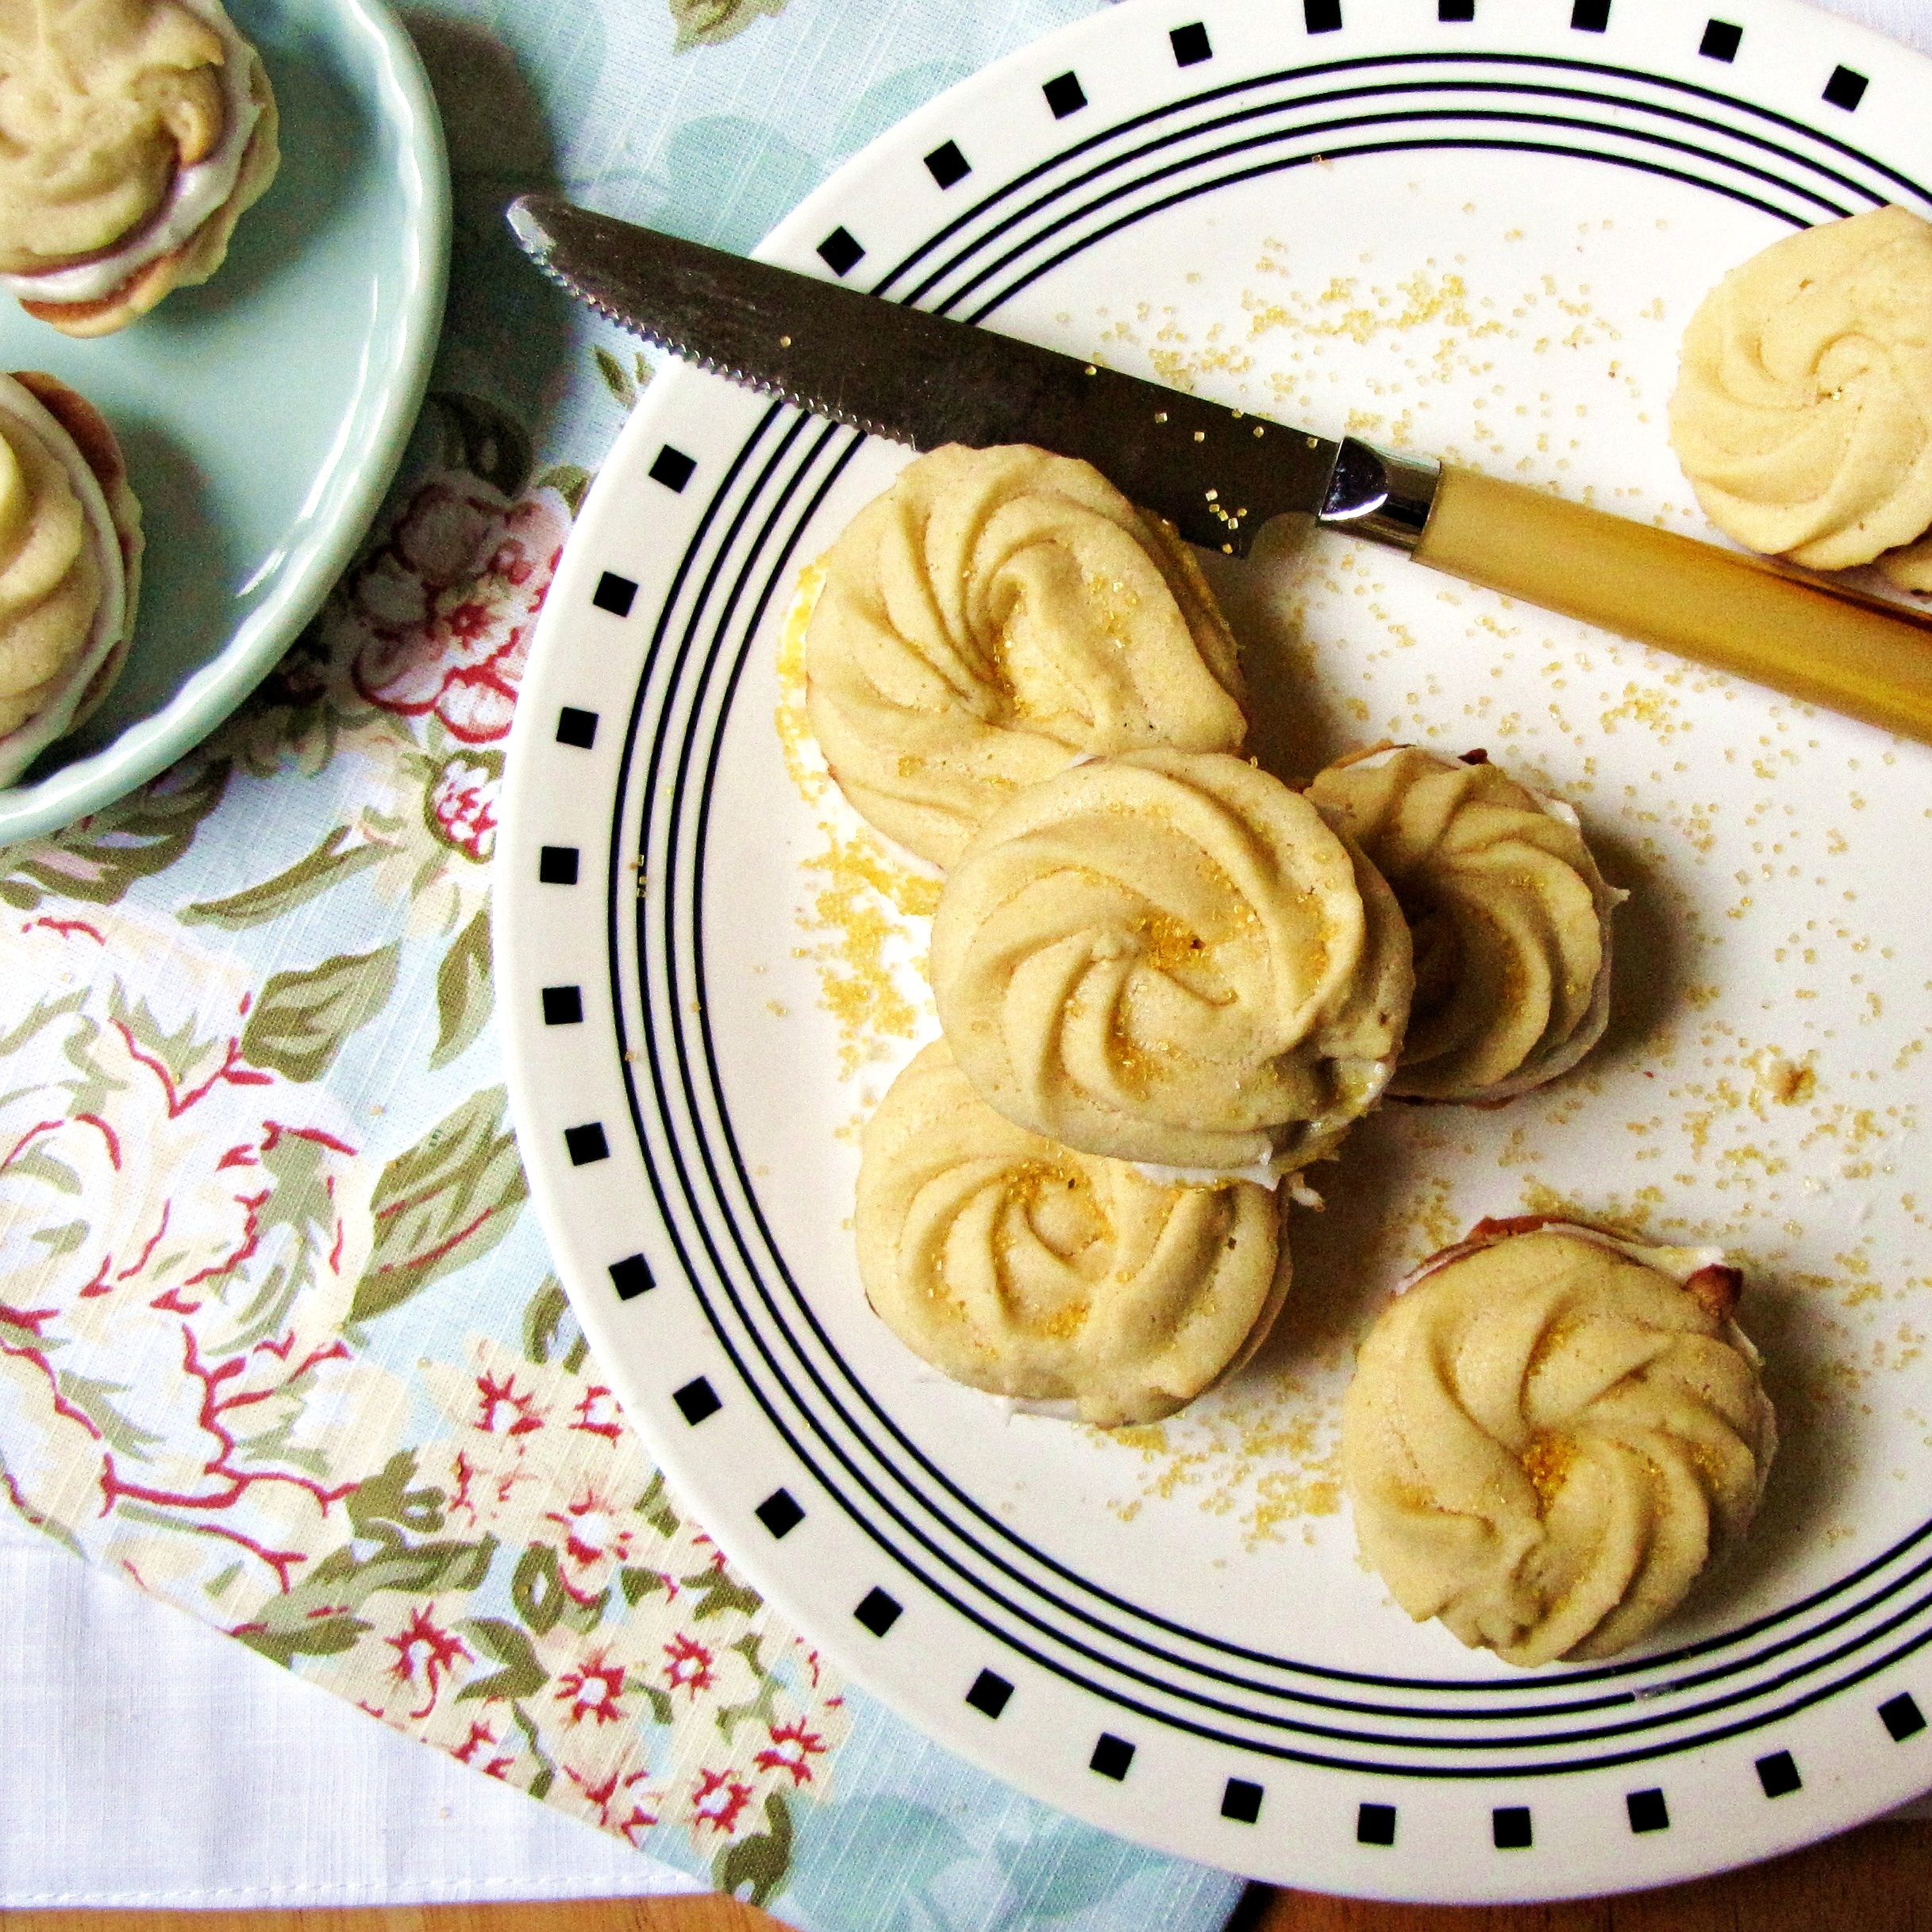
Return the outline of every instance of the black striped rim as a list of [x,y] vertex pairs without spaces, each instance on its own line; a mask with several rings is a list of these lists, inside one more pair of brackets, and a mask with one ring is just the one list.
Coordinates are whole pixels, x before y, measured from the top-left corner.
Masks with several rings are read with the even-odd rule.
[[[1190,1629],[1096,1588],[1020,1538],[934,1468],[848,1370],[777,1252],[732,1131],[704,1000],[702,877],[722,740],[752,640],[787,585],[801,537],[862,439],[775,406],[740,448],[709,497],[663,598],[626,730],[613,835],[608,933],[618,1049],[633,1124],[664,1230],[716,1337],[779,1437],[885,1554],[934,1595],[1043,1668],[1151,1718],[1253,1751],[1329,1766],[1430,1776],[1522,1776],[1639,1761],[1751,1730],[1837,1694],[1932,1640],[1930,1522],[1842,1580],[1736,1632],[1664,1655],[1549,1677],[1442,1680],[1345,1672],[1251,1650]],[[1255,101],[1207,122],[1174,123],[1187,110],[1337,72],[1415,67],[1422,56],[1299,69],[1196,95],[1095,135],[987,197],[885,274],[881,291],[924,266],[907,298],[979,316],[1109,233],[1187,200],[1315,158],[1314,139],[1322,155],[1498,147],[1642,168],[1741,201],[1795,223],[1892,197],[1843,171],[1846,164],[1926,200],[1923,190],[1838,140],[1710,90],[1586,64],[1472,55],[1463,60],[1571,71],[1591,85],[1378,79],[1288,102]],[[1745,153],[1713,160],[1683,133],[1545,111],[1552,99],[1645,113],[1740,144]],[[1695,96],[1739,114],[1744,126],[1600,90],[1607,75]],[[648,1106],[628,1053],[626,907],[634,914]],[[1411,106],[1264,129],[1253,124],[1292,108],[1401,94]],[[620,858],[632,815],[659,910],[653,930]],[[1495,1754],[1503,1749],[1552,1754],[1511,1764],[1409,1761],[1405,1752]],[[1425,106],[1431,91],[1508,97],[1509,106]],[[1398,1734],[1316,1721],[1316,1711],[1423,1727]],[[1107,146],[1166,123],[1122,157]],[[1605,1716],[1524,1736],[1524,1724]],[[1782,128],[1830,157],[1806,154],[1769,130]]]

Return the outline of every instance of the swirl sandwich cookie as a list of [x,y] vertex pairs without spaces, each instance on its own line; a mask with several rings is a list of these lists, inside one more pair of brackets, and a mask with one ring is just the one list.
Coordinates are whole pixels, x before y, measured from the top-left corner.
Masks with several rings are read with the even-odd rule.
[[1126,1163],[1082,1155],[1012,1125],[980,1101],[941,1041],[926,1048],[899,1076],[864,1130],[855,1227],[861,1277],[872,1307],[912,1350],[951,1379],[1027,1404],[1062,1405],[1083,1422],[1106,1427],[1159,1421],[1243,1364],[1267,1336],[1289,1286],[1290,1261],[1279,1237],[1276,1196],[1246,1181],[1203,1187],[1159,1185]]
[[868,822],[914,853],[943,867],[953,864],[982,823],[1019,788],[1053,775],[1083,754],[1114,754],[1165,744],[1195,751],[1238,750],[1248,729],[1235,645],[1190,553],[1165,525],[1140,511],[1089,464],[1025,446],[942,448],[914,462],[849,525],[823,559],[824,579],[806,632],[807,700],[811,725],[842,792]]
[[43,749],[81,724],[106,695],[122,665],[134,625],[142,545],[140,507],[129,486],[119,446],[107,422],[80,395],[48,375],[24,372],[0,378],[0,787],[16,783]]
[[1821,570],[1872,564],[1900,587],[1932,593],[1932,223],[1893,206],[1797,231],[1730,271],[1695,310],[1684,337],[1679,383],[1670,405],[1670,440],[1703,509],[1720,529],[1750,549]]
[[1411,927],[1417,989],[1391,1095],[1436,1100],[1500,1101],[1554,1079],[1575,1065],[1602,1036],[1609,1014],[1611,911],[1623,895],[1605,883],[1570,807],[1532,792],[1478,754],[1451,761],[1414,746],[1380,746],[1337,761],[1316,777],[1307,795],[1357,843],[1391,884]]
[[106,336],[151,309],[173,288],[206,282],[222,264],[237,219],[270,186],[279,165],[276,105],[262,62],[215,0],[0,0],[0,283],[30,314],[75,337]]
[[943,887],[932,933],[931,976],[941,1023],[959,1065],[984,1101],[1015,1124],[1086,1153],[1150,1164],[1181,1179],[1240,1175],[1271,1183],[1329,1153],[1380,1095],[1393,1072],[1412,993],[1411,942],[1394,895],[1375,868],[1306,799],[1257,767],[1228,754],[1163,750],[1090,761],[1031,787],[995,814],[961,857]]
[[1341,1465],[1362,1554],[1414,1620],[1438,1618],[1458,1639],[1522,1666],[1611,1656],[1641,1641],[1673,1611],[1706,1568],[1740,1541],[1753,1518],[1776,1442],[1776,1420],[1760,1380],[1760,1357],[1733,1318],[1741,1280],[1715,1250],[1642,1247],[1587,1226],[1530,1218],[1479,1223],[1468,1239],[1424,1263],[1363,1345],[1344,1407]]

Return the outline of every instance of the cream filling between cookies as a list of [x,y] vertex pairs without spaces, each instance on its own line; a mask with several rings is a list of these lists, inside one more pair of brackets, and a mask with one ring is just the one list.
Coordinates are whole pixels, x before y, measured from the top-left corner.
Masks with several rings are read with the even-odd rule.
[[102,485],[64,426],[31,393],[11,377],[0,374],[0,414],[35,437],[56,458],[79,498],[94,542],[102,578],[102,595],[87,641],[61,675],[61,687],[51,702],[0,738],[0,787],[12,783],[45,746],[64,734],[82,694],[121,637],[126,625],[127,573],[119,529],[114,522]]
[[180,0],[221,38],[225,52],[221,74],[225,115],[222,137],[212,154],[176,173],[166,201],[148,221],[107,253],[67,267],[0,275],[0,285],[19,299],[76,306],[105,299],[150,264],[183,245],[222,207],[236,190],[248,147],[263,111],[252,88],[252,51],[214,0]]
[[1612,1252],[1665,1276],[1683,1287],[1704,1268],[1726,1265],[1726,1250],[1716,1245],[1688,1246],[1648,1245],[1627,1240],[1585,1225],[1552,1218],[1536,1228],[1499,1234],[1491,1238],[1461,1241],[1430,1257],[1399,1282],[1395,1292],[1403,1294],[1440,1270],[1486,1248],[1531,1233],[1554,1233],[1570,1236]]

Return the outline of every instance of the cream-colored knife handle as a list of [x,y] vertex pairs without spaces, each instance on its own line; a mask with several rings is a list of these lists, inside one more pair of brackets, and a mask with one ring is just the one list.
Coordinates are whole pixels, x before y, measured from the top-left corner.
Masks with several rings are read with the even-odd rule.
[[1560,499],[1546,493],[1444,465],[1414,557],[1430,567],[1926,742],[1932,743],[1932,623],[1916,614],[1788,574],[1767,562]]

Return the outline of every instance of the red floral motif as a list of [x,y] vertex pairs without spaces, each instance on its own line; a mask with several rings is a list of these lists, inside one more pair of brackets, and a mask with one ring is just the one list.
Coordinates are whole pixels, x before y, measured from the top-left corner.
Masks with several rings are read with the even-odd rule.
[[535,618],[550,584],[569,525],[568,507],[554,491],[542,488],[512,502],[480,478],[452,472],[423,483],[397,519],[385,544],[356,571],[348,593],[350,609],[364,636],[350,668],[354,687],[365,702],[403,717],[438,716],[453,737],[470,745],[496,742],[508,734]]
[[390,1674],[398,1684],[417,1685],[418,1668],[428,1696],[421,1707],[410,1713],[413,1719],[425,1718],[435,1706],[445,1677],[459,1661],[471,1660],[473,1654],[455,1634],[437,1625],[431,1614],[431,1606],[425,1603],[414,1611],[401,1632],[386,1640],[397,1654]]
[[425,820],[434,837],[474,862],[487,864],[494,852],[502,763],[498,754],[472,756],[458,753],[445,760],[424,795]]
[[802,1718],[785,1725],[768,1726],[770,1745],[757,1753],[753,1761],[759,1769],[789,1773],[795,1788],[813,1781],[814,1774],[810,1760],[825,1754],[826,1747],[822,1735],[808,1729]]
[[[567,1776],[580,1788],[586,1800],[598,1808],[598,1824],[603,1829],[620,1834],[635,1846],[637,1832],[656,1824],[656,1815],[646,1811],[630,1795],[632,1788],[646,1780],[648,1772],[641,1770],[625,1774],[617,1769],[594,1785],[568,1764],[564,1768]],[[619,1817],[619,1809],[628,1803],[629,1815]]]
[[568,1718],[572,1726],[581,1722],[587,1715],[593,1717],[598,1725],[614,1722],[625,1715],[620,1701],[626,1685],[624,1666],[610,1662],[607,1651],[601,1650],[578,1668],[568,1672],[560,1680],[555,1700],[569,1705]]
[[518,1392],[514,1373],[499,1380],[487,1372],[476,1377],[480,1411],[474,1426],[484,1434],[504,1433],[514,1437],[528,1434],[544,1426],[543,1417],[536,1412],[534,1392]]
[[753,1793],[750,1786],[731,1778],[729,1772],[703,1769],[691,1799],[691,1824],[694,1830],[703,1826],[721,1834],[729,1834]]
[[623,1431],[622,1418],[611,1390],[601,1385],[591,1385],[575,1407],[574,1421],[568,1426],[573,1430],[598,1436],[614,1443],[621,1439]]
[[614,1505],[588,1484],[582,1493],[562,1511],[545,1511],[545,1519],[559,1526],[564,1532],[563,1584],[567,1592],[580,1604],[594,1602],[604,1586],[604,1579],[610,1565],[623,1564],[631,1554],[635,1534],[617,1515]]
[[466,1740],[450,1753],[457,1761],[481,1770],[485,1776],[505,1780],[514,1762],[514,1756],[482,1756],[484,1747],[495,1747],[503,1740],[486,1723],[471,1721]]
[[694,1703],[699,1692],[712,1685],[714,1653],[680,1630],[663,1648],[668,1660],[662,1673],[672,1689],[687,1688]]

